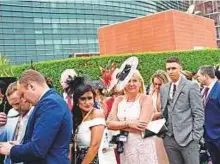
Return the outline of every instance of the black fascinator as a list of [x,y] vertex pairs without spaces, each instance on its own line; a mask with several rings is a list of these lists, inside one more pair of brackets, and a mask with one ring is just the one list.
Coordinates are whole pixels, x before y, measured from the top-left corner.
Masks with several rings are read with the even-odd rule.
[[73,94],[76,89],[81,86],[86,84],[86,80],[87,81],[85,77],[77,76],[73,77],[69,76],[66,82],[67,84],[66,93],[69,94]]
[[89,78],[81,76],[76,76],[74,77],[69,77],[66,83],[67,83],[66,93],[69,95],[73,94],[73,99],[76,103],[78,101],[79,97],[81,97],[85,92],[92,91],[93,89],[93,85],[91,81],[90,79],[89,81]]

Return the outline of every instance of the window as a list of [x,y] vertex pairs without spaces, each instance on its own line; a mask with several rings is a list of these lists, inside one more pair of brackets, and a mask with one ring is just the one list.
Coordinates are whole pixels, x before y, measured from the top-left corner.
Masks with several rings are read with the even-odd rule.
[[39,45],[44,44],[44,40],[36,40],[36,45]]
[[207,1],[209,2],[204,2],[205,8],[205,12],[206,14],[213,13],[214,9],[213,11],[213,6],[212,1]]

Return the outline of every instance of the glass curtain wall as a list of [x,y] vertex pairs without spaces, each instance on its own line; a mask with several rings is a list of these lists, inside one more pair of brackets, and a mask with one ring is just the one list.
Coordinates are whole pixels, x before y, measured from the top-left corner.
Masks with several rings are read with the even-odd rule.
[[155,2],[150,0],[140,1],[90,0],[42,0],[37,1],[33,0],[27,1],[21,1],[18,0],[14,1],[0,1],[0,55],[6,55],[11,63],[15,64],[28,63],[32,61],[37,61],[57,59],[67,58],[75,53],[99,53],[98,42],[97,29],[102,26],[142,16],[159,11],[173,8],[176,9],[184,10],[188,9],[177,1],[164,1],[164,3]]

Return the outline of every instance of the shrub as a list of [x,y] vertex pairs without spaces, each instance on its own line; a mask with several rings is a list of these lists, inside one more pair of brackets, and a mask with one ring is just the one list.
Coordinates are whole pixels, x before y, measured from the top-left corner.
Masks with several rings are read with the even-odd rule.
[[10,65],[6,56],[0,56],[0,77],[10,77],[14,76],[12,69],[12,66]]
[[[100,75],[100,71],[99,66],[103,67],[109,63],[116,62],[119,68],[124,60],[131,56],[137,56],[139,59],[139,65],[138,67],[145,81],[145,83],[149,83],[151,75],[158,69],[164,69],[165,67],[166,59],[171,56],[176,56],[180,58],[183,68],[183,69],[195,72],[201,65],[208,65],[206,64],[212,65],[220,63],[220,50],[195,50],[193,51],[171,52],[160,52],[154,53],[150,52],[133,54],[128,54],[112,56],[103,56],[87,58],[70,58],[61,60],[57,60],[35,63],[34,65],[35,69],[36,69],[52,79],[56,88],[60,89],[59,79],[62,71],[68,68],[73,68],[78,74],[89,75],[93,79],[99,79]],[[26,69],[30,68],[30,65],[24,64],[26,65],[14,66],[13,71],[17,77]]]

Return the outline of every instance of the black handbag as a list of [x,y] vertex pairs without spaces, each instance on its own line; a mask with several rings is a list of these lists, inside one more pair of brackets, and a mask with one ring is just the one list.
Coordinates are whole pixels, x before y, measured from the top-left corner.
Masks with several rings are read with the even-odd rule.
[[[75,162],[76,160],[76,164],[81,164],[83,160],[84,159],[86,154],[87,154],[88,150],[88,148],[80,148],[82,149],[78,148],[77,147],[76,157]],[[96,155],[93,160],[90,164],[99,164],[98,157],[98,155]]]
[[[167,128],[165,124],[166,120],[164,119],[158,119],[160,120],[151,121],[149,124],[151,123],[151,125],[147,125],[149,126],[145,129],[145,131],[141,133],[142,138],[145,138],[153,136],[157,135],[155,136],[160,136],[166,133],[168,129]],[[151,129],[155,128],[158,129],[159,127],[159,131],[157,132],[156,132],[153,130]],[[160,124],[157,123],[160,121]],[[158,127],[155,127],[156,126]]]

